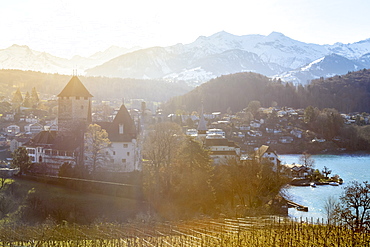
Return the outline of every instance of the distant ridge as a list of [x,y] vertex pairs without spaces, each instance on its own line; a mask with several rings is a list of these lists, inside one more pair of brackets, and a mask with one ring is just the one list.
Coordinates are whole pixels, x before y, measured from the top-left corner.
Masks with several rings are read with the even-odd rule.
[[355,72],[351,72],[341,76],[336,76],[325,79],[321,78],[314,80],[309,84],[296,86],[291,83],[286,83],[276,79],[272,79],[262,75],[251,72],[238,73],[222,76],[205,83],[183,95],[174,97],[165,103],[163,107],[166,113],[174,112],[179,109],[188,112],[196,111],[200,113],[203,100],[204,112],[213,112],[220,111],[222,112],[231,111],[235,113],[241,111],[246,108],[251,101],[259,101],[263,107],[269,107],[275,105],[282,107],[305,108],[309,106],[318,107],[319,109],[328,108],[334,108],[343,113],[360,112],[367,112],[370,107],[370,69],[363,69]]
[[[14,45],[0,51],[0,68],[38,71],[49,73],[70,74],[73,69],[77,69],[83,75],[125,78],[165,80],[181,82],[193,86],[197,86],[216,77],[233,73],[246,72],[256,72],[272,78],[278,78],[298,84],[306,84],[313,79],[331,76],[370,67],[370,39],[364,40],[350,44],[336,43],[332,45],[321,45],[302,42],[290,38],[279,32],[273,32],[268,35],[244,35],[238,36],[222,31],[209,36],[200,36],[194,42],[187,44],[178,44],[166,47],[154,47],[143,49],[138,48],[128,49],[113,46],[102,52],[98,52],[89,57],[75,56],[71,59],[59,58],[44,52],[37,52],[26,46]],[[323,59],[320,64],[316,63],[319,59]],[[334,54],[337,58],[333,59]]]

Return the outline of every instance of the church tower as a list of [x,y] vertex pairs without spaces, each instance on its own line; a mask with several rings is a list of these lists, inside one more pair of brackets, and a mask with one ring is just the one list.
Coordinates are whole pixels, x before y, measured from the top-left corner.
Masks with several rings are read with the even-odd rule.
[[201,111],[200,118],[197,129],[198,133],[198,137],[206,137],[207,130],[208,130],[205,118],[204,117],[203,103],[202,102],[202,107]]
[[75,131],[83,131],[87,124],[91,123],[91,100],[92,96],[82,83],[77,76],[73,76],[58,96],[58,130],[60,134],[64,135],[68,135],[76,133]]

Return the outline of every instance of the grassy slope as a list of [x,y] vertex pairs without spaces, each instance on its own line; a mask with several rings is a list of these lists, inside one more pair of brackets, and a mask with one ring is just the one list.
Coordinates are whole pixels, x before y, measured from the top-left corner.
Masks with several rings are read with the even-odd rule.
[[[134,217],[141,210],[141,204],[135,200],[131,199],[103,195],[76,191],[59,186],[35,182],[21,179],[17,179],[16,182],[20,184],[23,190],[28,191],[34,188],[35,190],[35,195],[43,200],[46,205],[54,205],[55,210],[59,210],[61,214],[66,214],[68,219],[65,219],[79,222],[86,222],[103,220],[116,221],[121,222]],[[70,212],[62,212],[65,210]]]

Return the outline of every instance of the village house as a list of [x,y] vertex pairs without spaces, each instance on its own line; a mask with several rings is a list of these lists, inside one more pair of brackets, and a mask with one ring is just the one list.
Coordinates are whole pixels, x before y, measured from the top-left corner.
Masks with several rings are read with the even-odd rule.
[[2,117],[3,120],[6,121],[10,121],[8,122],[14,121],[15,113],[13,112],[6,112],[8,113],[4,113]]
[[47,173],[53,175],[57,175],[60,167],[63,163],[67,162],[73,165],[75,165],[77,162],[79,143],[75,141],[78,139],[72,139],[70,138],[66,139],[61,136],[57,136],[57,132],[53,131],[42,131],[23,146],[25,146],[29,156],[32,163],[36,163],[40,165],[34,169],[38,172],[43,173]]
[[30,138],[25,137],[21,136],[23,137],[19,137],[17,136],[13,138],[10,142],[10,147],[9,147],[11,152],[13,152],[18,148],[22,146],[30,140]]
[[[221,129],[208,129],[203,112],[203,106],[201,111],[200,118],[197,129],[197,134],[196,138],[202,142],[205,148],[210,151],[210,157],[215,165],[226,164],[228,160],[233,159],[239,159],[240,155],[240,148],[235,142],[227,140],[225,136],[225,132]],[[212,115],[219,115],[219,112]],[[193,133],[189,131],[188,134]]]
[[210,152],[210,157],[215,165],[222,164],[227,164],[227,160],[238,159],[240,156],[240,148],[235,142],[231,141],[230,141],[223,136],[221,135],[214,135],[210,136],[207,136],[205,140],[205,146]]
[[17,125],[13,125],[15,124],[7,126],[5,130],[8,135],[15,135],[19,133],[20,133],[20,127]]
[[42,125],[38,123],[31,123],[33,124],[25,125],[24,128],[25,132],[28,132],[32,134],[36,134],[44,130],[44,129],[43,125]]
[[294,140],[294,138],[290,136],[282,136],[280,137],[279,138],[279,142],[285,144],[289,144],[293,142]]
[[290,178],[304,178],[312,174],[312,169],[302,165],[293,163],[294,164],[286,164],[282,165],[281,173],[285,175]]
[[300,138],[298,139],[302,138],[303,131],[296,129],[294,129],[290,131],[290,135],[291,134],[297,138]]
[[141,170],[141,154],[139,146],[137,139],[137,129],[135,124],[128,111],[124,105],[122,105],[117,113],[117,114],[112,122],[98,122],[97,124],[107,131],[109,140],[111,141],[111,145],[107,150],[108,154],[111,158],[111,162],[112,163],[108,164],[111,171],[122,172],[131,172]]
[[273,169],[275,172],[279,170],[280,168],[280,164],[281,162],[278,156],[275,151],[272,151],[270,147],[266,145],[262,145],[261,147],[256,150],[254,154],[254,158],[259,162],[267,161],[273,164]]

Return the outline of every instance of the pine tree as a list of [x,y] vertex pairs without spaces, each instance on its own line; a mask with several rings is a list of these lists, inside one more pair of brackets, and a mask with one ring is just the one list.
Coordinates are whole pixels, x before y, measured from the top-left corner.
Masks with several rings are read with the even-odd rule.
[[24,99],[23,104],[24,107],[31,107],[32,105],[31,98],[29,93],[27,90],[27,92]]
[[38,94],[35,87],[32,88],[31,96],[31,100],[32,106],[36,106],[39,102],[39,99]]
[[12,101],[13,104],[17,106],[20,106],[18,105],[22,104],[23,100],[23,98],[19,88],[18,88],[14,94]]

